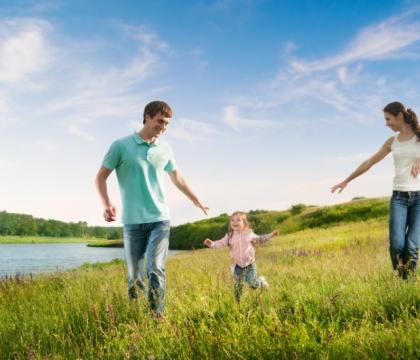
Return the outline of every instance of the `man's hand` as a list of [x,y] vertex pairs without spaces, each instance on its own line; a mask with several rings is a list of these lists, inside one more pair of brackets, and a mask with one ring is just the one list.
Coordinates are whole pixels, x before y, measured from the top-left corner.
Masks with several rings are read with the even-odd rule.
[[194,204],[196,206],[201,209],[204,213],[206,216],[209,209],[208,207],[203,205],[198,199],[197,197],[189,187],[179,171],[175,170],[171,172],[170,171],[169,175],[172,181],[178,189],[182,191]]
[[204,245],[210,248],[213,246],[213,241],[212,241],[209,239],[205,239],[203,243]]
[[201,209],[204,213],[206,215],[208,215],[209,208],[206,206],[202,204],[201,203],[199,200],[195,200],[194,202],[193,200],[194,205]]
[[339,189],[339,193],[341,193],[347,185],[347,183],[348,182],[344,181],[336,185],[334,185],[331,189],[331,193],[333,193],[338,189]]
[[116,217],[116,207],[113,205],[108,205],[110,206],[106,207],[103,213],[103,214],[105,221],[110,222],[115,221]]
[[415,178],[420,174],[420,158],[416,158],[416,159],[413,164],[412,167],[411,171],[411,175]]

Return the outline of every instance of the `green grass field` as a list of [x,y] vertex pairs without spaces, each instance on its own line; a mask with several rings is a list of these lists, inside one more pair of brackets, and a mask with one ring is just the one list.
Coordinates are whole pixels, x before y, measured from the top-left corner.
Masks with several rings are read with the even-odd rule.
[[420,283],[414,279],[404,281],[397,278],[392,271],[388,254],[387,221],[382,218],[359,223],[346,224],[324,229],[313,229],[281,236],[257,249],[257,263],[260,274],[265,275],[271,286],[265,291],[246,289],[241,305],[237,305],[233,299],[228,250],[196,250],[171,257],[167,263],[167,316],[157,321],[151,317],[145,299],[130,304],[126,296],[126,274],[123,262],[87,266],[71,271],[31,278],[3,279],[0,283],[0,359],[255,359],[420,359]]

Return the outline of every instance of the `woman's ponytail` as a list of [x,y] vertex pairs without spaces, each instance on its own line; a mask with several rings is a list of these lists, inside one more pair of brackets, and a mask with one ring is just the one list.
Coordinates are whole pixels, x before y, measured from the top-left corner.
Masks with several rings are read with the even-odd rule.
[[392,102],[386,105],[382,111],[387,112],[395,116],[396,116],[400,113],[402,113],[404,120],[404,122],[410,125],[418,140],[420,141],[420,125],[416,114],[412,109],[408,108],[406,109],[404,105],[400,102],[395,101],[397,102]]
[[413,131],[419,140],[420,140],[420,126],[416,113],[410,108],[408,108],[404,114],[404,119],[406,123],[410,125]]

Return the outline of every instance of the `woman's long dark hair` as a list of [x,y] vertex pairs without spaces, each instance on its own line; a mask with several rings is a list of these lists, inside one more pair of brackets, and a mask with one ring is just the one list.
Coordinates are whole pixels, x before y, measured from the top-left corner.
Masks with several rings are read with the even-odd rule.
[[400,112],[404,115],[403,116],[405,123],[409,124],[417,137],[418,140],[420,140],[420,127],[418,119],[416,114],[412,109],[408,108],[406,109],[404,105],[401,103],[396,101],[390,103],[386,105],[383,109],[384,112],[387,112],[395,116],[397,116]]

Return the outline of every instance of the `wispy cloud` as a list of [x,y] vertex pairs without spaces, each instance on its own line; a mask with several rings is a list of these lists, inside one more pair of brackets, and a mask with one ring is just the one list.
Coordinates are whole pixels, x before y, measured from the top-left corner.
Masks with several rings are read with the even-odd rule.
[[215,126],[206,122],[193,120],[186,118],[182,118],[178,119],[174,119],[170,125],[170,130],[167,137],[184,140],[188,142],[192,142],[197,141],[206,140],[213,136],[223,136],[223,131]]
[[28,4],[28,6],[30,9],[31,13],[46,13],[52,11],[57,10],[65,6],[65,4],[63,0],[30,0]]
[[[344,45],[342,50],[327,57],[316,59],[306,59],[295,55],[298,44],[287,42],[284,47],[284,62],[279,72],[269,79],[256,85],[252,91],[245,94],[233,96],[224,109],[226,123],[236,129],[242,126],[253,125],[257,123],[251,120],[252,113],[256,111],[264,118],[271,119],[273,113],[281,113],[283,118],[298,117],[310,119],[312,123],[335,122],[344,120],[352,122],[369,122],[378,117],[379,112],[385,103],[397,93],[402,97],[409,94],[410,90],[405,83],[388,80],[386,76],[373,71],[369,67],[370,62],[405,58],[409,60],[414,56],[420,56],[418,46],[420,38],[420,23],[417,19],[420,8],[414,8],[399,16],[388,18],[381,22],[361,29],[348,44]],[[241,106],[242,116],[238,115],[238,106]]]
[[[95,39],[73,40],[62,33],[59,25],[36,18],[14,18],[0,21],[0,83],[6,84],[0,92],[0,123],[26,122],[34,118],[40,118],[67,130],[73,135],[92,142],[93,137],[83,130],[81,124],[107,118],[127,120],[138,114],[140,105],[152,94],[168,90],[168,84],[156,82],[156,89],[149,84],[144,86],[159,70],[171,50],[169,44],[160,38],[158,34],[145,27],[111,23],[109,27],[112,36],[106,41],[100,38]],[[114,62],[108,62],[104,53],[111,53],[122,44],[113,39],[123,39],[125,48],[124,57],[119,58],[118,65]],[[102,56],[98,62],[98,53]]]
[[119,67],[99,68],[87,67],[74,73],[76,77],[71,83],[71,88],[62,96],[47,105],[47,111],[52,112],[66,112],[67,116],[73,112],[78,117],[83,116],[90,120],[111,116],[123,117],[138,111],[138,103],[140,98],[144,97],[138,85],[154,74],[161,61],[161,54],[169,49],[169,45],[165,42],[160,40],[156,34],[145,30],[143,27],[121,26],[122,31],[134,40],[134,46],[138,48],[137,53],[123,65]]
[[20,148],[24,149],[25,151],[29,151],[33,154],[36,152],[41,152],[45,153],[55,151],[57,150],[57,145],[52,142],[52,141],[44,139],[35,139],[37,140],[22,142],[19,144]]
[[79,128],[78,126],[73,125],[69,127],[69,132],[70,134],[87,141],[92,142],[95,140],[93,136],[85,131]]
[[204,59],[203,52],[203,50],[198,48],[196,48],[190,51],[190,53],[194,64],[195,65],[201,70],[207,68],[209,64],[209,61]]
[[320,60],[295,60],[291,62],[292,69],[298,73],[303,74],[319,71],[323,71],[361,61],[374,61],[387,59],[391,57],[405,57],[404,50],[420,40],[420,22],[414,21],[405,22],[411,19],[412,15],[418,13],[419,9],[409,11],[402,15],[397,17],[392,17],[384,21],[362,29],[350,43],[341,51],[337,54]]
[[223,112],[223,120],[226,125],[233,129],[237,131],[243,128],[251,127],[252,128],[258,128],[274,126],[276,124],[271,121],[262,119],[252,118],[245,117],[239,114],[239,110],[238,106],[233,105],[229,105],[224,107]]
[[0,159],[0,169],[7,170],[5,169],[10,169],[14,165],[11,161],[4,159]]
[[351,163],[360,162],[368,159],[372,154],[365,152],[361,153],[344,155],[336,155],[327,157],[323,159],[324,162],[329,164],[346,163]]
[[53,60],[54,56],[54,52],[47,39],[48,35],[52,28],[48,22],[42,20],[26,18],[28,19],[12,19],[0,21],[0,83],[12,84],[21,83],[29,77],[46,71]]

